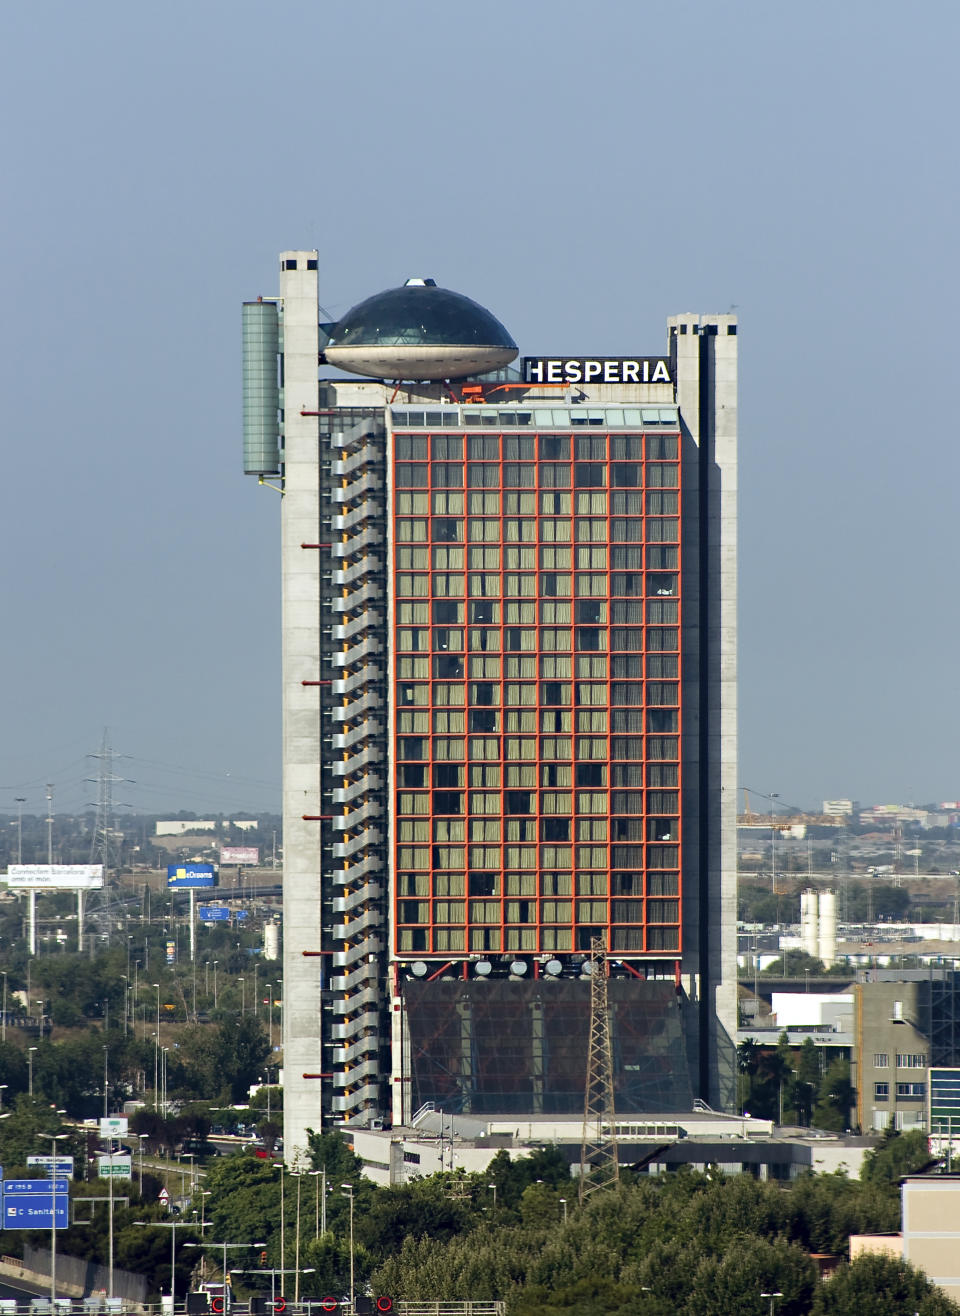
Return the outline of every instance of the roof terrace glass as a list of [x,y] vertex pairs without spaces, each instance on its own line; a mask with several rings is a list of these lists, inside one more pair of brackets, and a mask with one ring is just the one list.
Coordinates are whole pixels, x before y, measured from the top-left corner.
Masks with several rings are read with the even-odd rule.
[[503,325],[486,309],[462,294],[433,286],[406,286],[376,294],[353,307],[333,328],[329,346],[419,345],[500,347],[516,349],[516,345]]

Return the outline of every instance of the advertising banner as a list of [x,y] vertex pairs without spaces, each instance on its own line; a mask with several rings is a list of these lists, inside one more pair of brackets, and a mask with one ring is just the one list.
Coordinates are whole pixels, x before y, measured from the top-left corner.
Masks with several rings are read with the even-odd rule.
[[8,886],[17,888],[66,890],[99,889],[103,888],[103,865],[28,865],[14,864],[8,866],[5,878]]
[[221,847],[220,858],[221,864],[228,865],[255,865],[259,863],[259,847],[238,846],[228,847]]
[[208,863],[194,863],[187,863],[168,865],[167,872],[169,889],[194,889],[212,887],[216,884],[213,866]]

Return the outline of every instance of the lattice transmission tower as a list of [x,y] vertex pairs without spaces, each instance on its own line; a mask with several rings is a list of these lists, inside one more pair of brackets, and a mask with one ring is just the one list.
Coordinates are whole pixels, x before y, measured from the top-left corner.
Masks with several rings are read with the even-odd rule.
[[97,811],[91,840],[90,863],[103,863],[105,880],[111,870],[119,868],[120,850],[120,839],[114,824],[113,785],[127,780],[113,773],[114,753],[109,743],[108,729],[104,728],[100,752],[86,756],[99,761],[98,777],[86,779],[98,785]]
[[[102,889],[90,891],[86,903],[86,915],[95,932],[96,937],[109,943],[111,933],[125,927],[127,913],[115,883],[111,884],[111,873],[116,875],[120,866],[122,842],[121,832],[115,827],[113,789],[116,784],[131,781],[116,774],[113,769],[116,756],[110,745],[108,729],[104,728],[100,752],[87,755],[99,763],[98,777],[86,779],[97,785],[96,817],[91,841],[90,864],[102,863],[104,872],[104,885]],[[91,940],[91,952],[95,943]]]
[[590,1026],[581,1153],[581,1171],[579,1194],[581,1204],[590,1193],[619,1184],[619,1165],[615,1118],[612,1047],[608,993],[607,967],[604,936],[592,938],[590,954],[591,988]]

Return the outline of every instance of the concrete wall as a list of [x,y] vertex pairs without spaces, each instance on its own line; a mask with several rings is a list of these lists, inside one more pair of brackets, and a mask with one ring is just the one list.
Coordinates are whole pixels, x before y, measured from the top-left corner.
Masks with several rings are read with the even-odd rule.
[[[282,527],[282,630],[283,802],[284,990],[283,1035],[285,1070],[284,1150],[288,1164],[305,1148],[307,1127],[320,1127],[319,1080],[303,1077],[324,1070],[319,1039],[320,959],[304,956],[321,945],[319,886],[319,822],[304,820],[304,815],[319,815],[320,736],[317,688],[301,685],[304,680],[317,680],[318,653],[319,581],[318,554],[300,545],[316,542],[319,519],[319,458],[316,417],[301,417],[301,410],[316,411],[318,403],[318,272],[306,268],[308,257],[316,260],[317,252],[281,252],[282,335],[285,373],[282,400],[284,423]],[[283,268],[289,260],[297,260],[297,270]]]
[[956,1302],[960,1297],[960,1176],[917,1176],[907,1178],[901,1186],[903,1255],[905,1260],[920,1268]]
[[734,1037],[736,1030],[736,935],[737,643],[737,324],[735,315],[685,315],[667,319],[683,428],[683,643],[684,977],[689,995],[702,1001],[700,1045],[706,1048],[706,1071],[695,1084],[701,1097],[723,1110],[735,1104]]

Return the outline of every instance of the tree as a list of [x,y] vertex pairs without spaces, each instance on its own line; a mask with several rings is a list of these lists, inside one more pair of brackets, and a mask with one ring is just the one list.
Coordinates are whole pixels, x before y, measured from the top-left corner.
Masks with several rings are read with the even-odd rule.
[[444,1180],[436,1176],[410,1184],[387,1188],[374,1193],[368,1207],[355,1222],[355,1238],[378,1261],[398,1251],[407,1237],[418,1238],[425,1236],[440,1242],[447,1241],[469,1229],[473,1207],[468,1203],[448,1197]]
[[813,1114],[813,1122],[816,1127],[826,1130],[843,1131],[850,1128],[850,1117],[856,1094],[850,1082],[850,1069],[848,1060],[841,1059],[833,1062],[826,1071],[820,1083]]
[[900,1258],[868,1254],[860,1257],[840,1270],[829,1282],[820,1286],[812,1308],[813,1316],[903,1316],[956,1316],[960,1309],[922,1274]]
[[[212,1223],[210,1238],[228,1240],[264,1240],[273,1265],[279,1263],[280,1173],[276,1166],[245,1153],[239,1154],[217,1158],[207,1169],[206,1186],[210,1193],[207,1205],[207,1217]],[[284,1205],[289,1208],[290,1202],[288,1193]],[[216,1257],[215,1249],[211,1249],[211,1256]]]
[[324,1132],[308,1129],[307,1156],[311,1170],[326,1170],[328,1183],[354,1182],[363,1175],[363,1162],[353,1151],[344,1134],[336,1130]]
[[693,1278],[684,1312],[689,1316],[728,1316],[731,1312],[743,1316],[767,1316],[767,1300],[761,1296],[765,1292],[779,1292],[782,1296],[777,1307],[782,1316],[799,1316],[808,1312],[816,1282],[815,1266],[802,1250],[779,1239],[773,1242],[747,1235],[737,1237],[720,1258],[702,1261]]
[[806,973],[821,975],[824,970],[823,962],[801,950],[787,950],[780,960],[773,962],[763,970],[763,977],[801,977]]
[[860,1175],[861,1180],[895,1184],[905,1175],[917,1172],[931,1162],[926,1134],[920,1130],[912,1130],[904,1134],[890,1127],[883,1134],[880,1144],[865,1155]]

